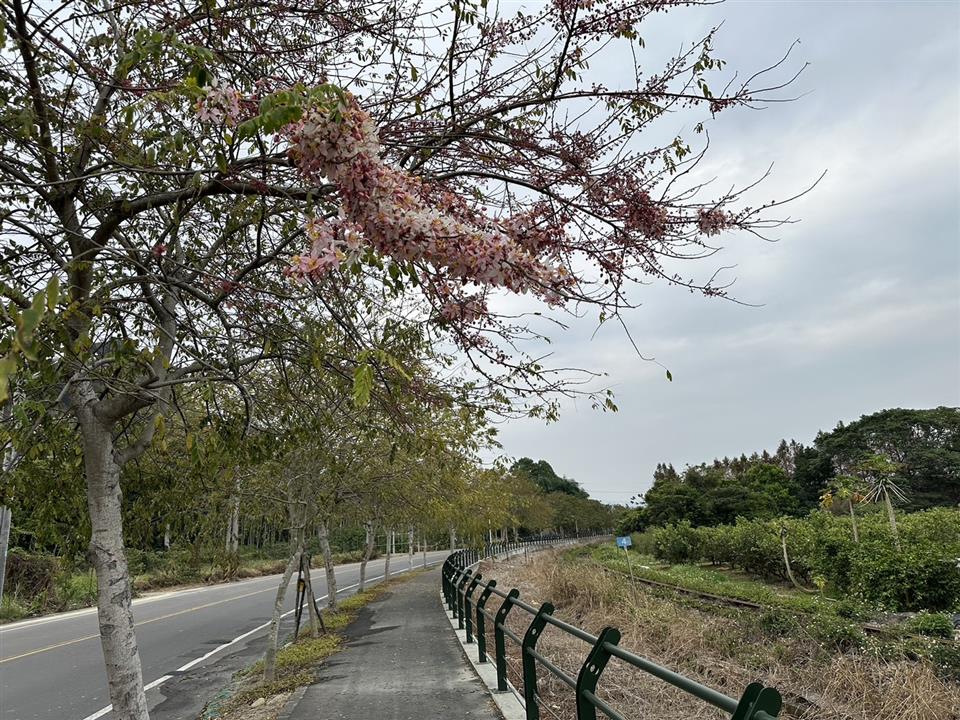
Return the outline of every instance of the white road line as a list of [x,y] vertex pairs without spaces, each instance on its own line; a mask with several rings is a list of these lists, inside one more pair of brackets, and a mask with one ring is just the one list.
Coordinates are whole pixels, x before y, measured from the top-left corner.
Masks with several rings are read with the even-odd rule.
[[[271,622],[267,622],[225,643],[180,667],[175,672],[183,672],[210,658],[217,653],[268,627]],[[84,720],[96,720],[104,716],[112,710],[112,705],[109,705],[82,719]],[[145,686],[143,690],[148,691],[160,686],[173,677],[167,674]],[[358,587],[359,583],[338,589],[336,594]],[[422,569],[422,566],[405,569],[397,570],[395,574],[400,574],[413,569]],[[280,620],[295,612],[296,608],[281,614]],[[373,582],[385,576],[381,575],[370,579],[366,582]],[[440,561],[428,562],[428,567],[434,565]],[[328,594],[315,599],[320,600],[327,599]]]

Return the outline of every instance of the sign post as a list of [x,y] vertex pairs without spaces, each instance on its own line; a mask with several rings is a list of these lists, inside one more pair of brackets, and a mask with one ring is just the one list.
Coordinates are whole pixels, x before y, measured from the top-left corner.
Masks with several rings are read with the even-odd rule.
[[634,600],[636,604],[636,585],[633,574],[631,561],[628,548],[632,546],[632,540],[630,536],[616,536],[616,546],[624,550],[627,562],[631,583],[632,594],[634,595]]

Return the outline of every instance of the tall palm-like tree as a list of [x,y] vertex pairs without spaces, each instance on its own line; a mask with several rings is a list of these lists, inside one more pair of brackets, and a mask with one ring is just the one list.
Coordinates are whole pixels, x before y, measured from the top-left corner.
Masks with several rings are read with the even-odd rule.
[[868,490],[865,497],[865,502],[883,502],[886,510],[895,547],[900,551],[901,547],[893,504],[894,501],[901,502],[907,502],[908,498],[902,489],[897,485],[896,481],[901,466],[885,455],[878,454],[870,457],[859,464],[856,469],[857,473],[868,485]]

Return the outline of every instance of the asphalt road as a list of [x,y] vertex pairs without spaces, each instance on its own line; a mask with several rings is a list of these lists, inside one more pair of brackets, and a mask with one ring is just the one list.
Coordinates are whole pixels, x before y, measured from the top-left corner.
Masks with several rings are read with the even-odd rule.
[[[200,709],[227,683],[234,672],[254,660],[262,650],[279,576],[264,577],[161,594],[134,600],[135,624],[152,720],[193,720]],[[0,626],[0,720],[110,720],[109,700],[95,610],[90,609]],[[359,578],[359,563],[337,567],[338,595],[352,595]],[[324,572],[313,570],[314,590],[319,597],[327,594]],[[383,572],[383,559],[369,562],[366,577],[378,580]],[[394,557],[391,563],[393,573],[408,568],[406,555]],[[443,551],[427,553],[428,564],[440,561],[449,553]],[[293,610],[293,582],[286,597],[285,611]],[[293,613],[286,616],[284,629],[292,630]],[[415,567],[422,564],[423,555],[416,555]]]

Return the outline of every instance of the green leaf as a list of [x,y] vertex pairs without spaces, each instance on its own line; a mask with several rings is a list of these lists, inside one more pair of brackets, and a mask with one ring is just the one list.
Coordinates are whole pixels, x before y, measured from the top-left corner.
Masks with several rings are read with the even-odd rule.
[[0,402],[6,401],[9,397],[9,383],[11,376],[17,371],[17,362],[16,358],[12,353],[8,353],[4,358],[0,359]]
[[54,275],[48,283],[46,289],[46,305],[48,311],[53,312],[58,304],[60,296],[60,282],[59,277]]
[[672,374],[670,370],[666,370],[666,377],[668,381],[672,382],[673,378]]
[[365,407],[369,402],[373,384],[373,368],[368,364],[362,364],[357,367],[354,372],[353,383],[353,398],[354,404],[358,407]]
[[200,65],[195,65],[191,72],[191,76],[199,87],[206,87],[209,82],[209,74],[206,68]]

